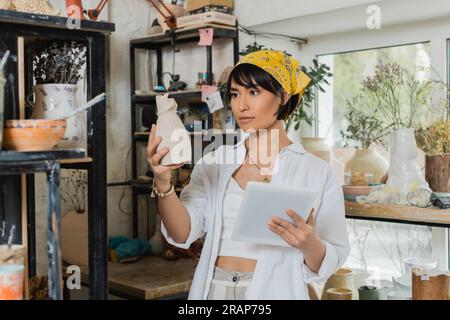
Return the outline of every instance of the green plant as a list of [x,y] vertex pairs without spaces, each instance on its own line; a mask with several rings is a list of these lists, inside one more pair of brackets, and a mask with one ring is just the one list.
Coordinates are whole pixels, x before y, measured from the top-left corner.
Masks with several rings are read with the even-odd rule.
[[389,133],[390,127],[383,127],[382,121],[373,114],[368,115],[359,108],[360,104],[360,97],[355,97],[352,99],[347,101],[348,108],[344,118],[349,124],[345,131],[341,130],[340,132],[344,142],[344,147],[350,146],[360,149],[368,149],[372,143],[376,143],[385,144],[384,137]]
[[73,41],[69,42],[63,41],[56,41],[49,44],[41,45],[36,48],[33,54],[33,74],[37,84],[48,84],[52,83],[63,84],[76,84],[82,77],[81,72],[82,68],[86,61],[86,48],[83,44]]
[[325,93],[324,84],[330,85],[328,81],[327,82],[327,77],[332,77],[333,75],[330,71],[330,67],[325,64],[319,62],[317,58],[313,58],[313,66],[307,70],[305,66],[301,66],[302,71],[306,73],[311,79],[310,83],[308,85],[305,89],[302,97],[298,107],[294,111],[289,118],[286,123],[286,130],[288,130],[291,125],[295,123],[295,130],[298,130],[300,126],[302,121],[306,121],[311,127],[314,119],[307,111],[307,109],[311,109],[317,98],[317,93],[320,91]]
[[[323,85],[325,84],[330,85],[326,78],[333,76],[329,67],[325,64],[319,62],[316,57],[313,61],[313,66],[308,69],[302,65],[300,69],[312,79],[305,89],[302,97],[296,109],[292,112],[291,116],[287,119],[285,127],[286,131],[293,125],[295,125],[295,130],[298,130],[303,120],[311,126],[312,126],[314,118],[308,113],[307,109],[311,109],[317,97],[317,91],[325,92]],[[240,52],[240,55],[244,56],[253,52],[268,49],[262,45],[259,45],[256,41],[248,45],[245,49]],[[292,55],[286,51],[284,51],[288,55]]]
[[61,191],[61,198],[63,202],[72,204],[74,208],[77,213],[81,213],[85,212],[86,198],[87,177],[86,173],[80,170],[71,170],[69,175],[61,178],[61,182],[62,186]]

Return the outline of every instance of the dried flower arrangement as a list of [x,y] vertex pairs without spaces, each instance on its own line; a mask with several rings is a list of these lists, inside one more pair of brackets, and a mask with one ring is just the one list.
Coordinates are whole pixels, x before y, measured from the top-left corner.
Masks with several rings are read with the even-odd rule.
[[358,149],[368,149],[372,143],[378,143],[384,145],[386,144],[385,138],[391,129],[391,126],[385,127],[380,119],[379,119],[373,114],[367,114],[359,108],[360,104],[360,97],[355,97],[352,99],[347,101],[348,108],[344,118],[349,124],[344,132],[342,129],[340,132],[344,143],[344,147],[352,146]]
[[61,177],[61,183],[65,185],[61,189],[61,198],[63,202],[72,204],[76,212],[81,214],[85,212],[86,208],[86,200],[87,178],[87,174],[80,170],[71,170],[70,175],[65,177]]
[[436,101],[434,95],[442,90],[443,82],[432,80],[418,80],[415,75],[409,72],[396,63],[390,63],[384,64],[381,60],[376,66],[374,74],[366,78],[362,83],[360,107],[365,109],[366,113],[375,115],[381,119],[386,127],[391,127],[394,129],[418,127],[424,123],[431,123],[428,115],[435,113],[435,110],[442,110],[442,100]]
[[436,122],[424,129],[422,128],[416,130],[416,140],[419,147],[421,149],[428,155],[434,155],[450,153],[450,118]]
[[76,84],[82,77],[81,72],[82,68],[86,61],[86,48],[83,44],[73,41],[69,42],[65,41],[55,41],[48,45],[42,45],[36,48],[33,57],[33,73],[37,84]]

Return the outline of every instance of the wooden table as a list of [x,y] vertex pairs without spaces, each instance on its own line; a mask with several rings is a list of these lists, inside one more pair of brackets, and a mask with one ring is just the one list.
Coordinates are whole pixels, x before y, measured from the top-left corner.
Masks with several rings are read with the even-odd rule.
[[[181,259],[174,261],[168,261],[158,257],[145,257],[138,261],[130,263],[108,263],[108,276],[109,292],[120,297],[131,299],[149,300],[156,299],[164,299],[183,296],[189,292],[194,274],[196,263],[193,259]],[[84,285],[88,285],[88,267],[81,267],[81,281]]]
[[438,227],[450,228],[450,210],[444,210],[436,207],[422,208],[412,206],[400,205],[374,204],[361,204],[351,201],[345,201],[346,218],[391,222],[424,225]]

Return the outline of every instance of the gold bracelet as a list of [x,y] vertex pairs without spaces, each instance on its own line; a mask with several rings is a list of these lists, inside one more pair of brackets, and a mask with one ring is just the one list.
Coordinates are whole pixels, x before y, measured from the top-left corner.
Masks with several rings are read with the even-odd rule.
[[169,196],[175,189],[173,184],[171,183],[170,182],[171,186],[169,190],[170,191],[164,192],[160,191],[155,185],[153,181],[153,187],[152,189],[154,193],[155,194],[159,197],[161,198],[165,198]]

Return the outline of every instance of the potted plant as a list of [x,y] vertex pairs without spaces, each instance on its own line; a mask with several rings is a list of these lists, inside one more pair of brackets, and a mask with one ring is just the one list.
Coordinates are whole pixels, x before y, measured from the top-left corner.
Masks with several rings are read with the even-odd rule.
[[[367,114],[359,108],[360,104],[360,97],[355,97],[347,102],[348,108],[344,117],[348,124],[346,130],[341,130],[341,134],[345,147],[353,146],[356,150],[352,158],[346,163],[345,172],[369,174],[373,174],[373,183],[379,183],[387,172],[389,167],[388,162],[377,152],[376,144],[384,144],[384,139],[389,132],[390,127],[384,127],[382,121],[373,114]],[[367,180],[367,185],[371,182]]]
[[67,263],[82,266],[88,265],[88,216],[86,204],[87,174],[80,170],[69,170],[67,176],[61,177],[61,198],[63,202],[71,206],[73,208],[63,216],[61,225],[62,241],[62,257]]
[[404,196],[419,188],[430,189],[423,176],[417,161],[417,146],[415,138],[415,129],[421,121],[427,121],[426,115],[433,109],[434,102],[432,98],[435,87],[440,81],[426,80],[418,80],[415,76],[404,69],[399,64],[393,63],[384,64],[381,60],[377,65],[373,75],[368,77],[362,82],[361,99],[361,106],[369,114],[373,114],[383,121],[384,127],[393,129],[390,134],[390,165],[386,184],[394,190]]
[[[69,42],[63,41],[55,41],[49,44],[43,44],[36,47],[33,56],[33,72],[35,83],[33,90],[35,97],[35,101],[33,113],[33,117],[37,119],[58,119],[63,117],[78,106],[76,95],[78,88],[77,84],[82,78],[82,71],[86,61],[86,47],[80,43],[73,41]],[[64,136],[57,146],[61,148],[71,148],[79,146],[83,137],[83,126],[80,115],[76,115],[68,119],[67,124],[67,128]]]
[[450,117],[434,123],[425,129],[421,128],[416,131],[416,138],[419,148],[426,153],[425,166],[425,177],[430,186],[431,189],[436,192],[450,192]]

